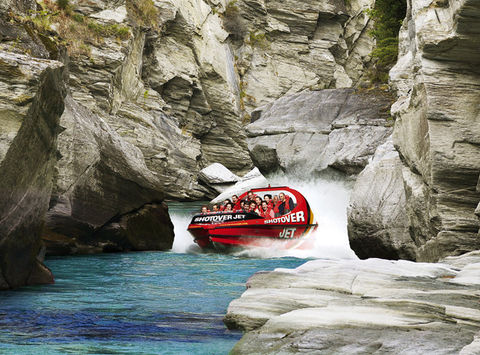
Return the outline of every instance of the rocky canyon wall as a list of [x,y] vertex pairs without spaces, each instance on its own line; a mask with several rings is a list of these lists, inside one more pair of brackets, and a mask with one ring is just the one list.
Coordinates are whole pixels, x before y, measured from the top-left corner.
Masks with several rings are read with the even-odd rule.
[[[173,238],[173,228],[163,199],[189,200],[203,198],[209,191],[198,182],[199,170],[214,162],[221,163],[239,175],[251,169],[252,162],[243,127],[249,120],[253,110],[285,95],[308,89],[338,88],[360,85],[374,41],[366,34],[371,23],[363,10],[372,4],[370,0],[313,2],[214,1],[196,0],[143,1],[121,0],[71,0],[63,9],[55,1],[9,0],[0,3],[0,49],[3,85],[0,147],[2,170],[2,250],[0,263],[2,288],[14,287],[52,277],[41,264],[44,251],[39,236],[43,238],[49,254],[84,253],[125,250],[169,249]],[[22,255],[17,265],[11,260]]]
[[[390,73],[391,84],[398,90],[398,99],[392,107],[392,113],[396,119],[393,137],[393,143],[399,155],[388,155],[393,168],[389,172],[390,178],[371,187],[371,181],[381,174],[380,164],[364,171],[357,182],[349,213],[349,232],[351,244],[361,257],[385,256],[383,245],[389,244],[388,248],[398,257],[432,261],[448,255],[455,255],[480,248],[478,212],[477,206],[480,200],[478,185],[480,166],[479,143],[479,117],[480,89],[478,39],[480,31],[480,4],[475,1],[409,1],[407,15],[400,33],[399,61]],[[364,203],[365,197],[372,193],[376,194],[376,201],[367,207]],[[386,223],[393,215],[398,215],[395,224]],[[362,250],[362,244],[377,246],[367,250]],[[370,228],[358,229],[358,225],[369,225]],[[391,180],[400,182],[391,185]]]

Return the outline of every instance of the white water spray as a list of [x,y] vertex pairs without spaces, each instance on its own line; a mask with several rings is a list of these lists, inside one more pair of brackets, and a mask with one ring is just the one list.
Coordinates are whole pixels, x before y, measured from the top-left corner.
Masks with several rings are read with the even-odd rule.
[[[316,220],[319,225],[314,235],[315,241],[315,247],[310,250],[277,250],[269,248],[260,248],[243,251],[235,255],[242,256],[267,258],[289,256],[304,258],[339,258],[346,259],[357,258],[349,246],[347,230],[347,210],[352,183],[341,179],[335,179],[330,177],[307,180],[283,175],[268,176],[269,183],[273,186],[288,186],[297,190],[305,196],[313,211]],[[186,230],[193,213],[200,210],[200,204],[190,204],[190,211],[171,208],[171,215],[175,228],[175,239],[172,251],[180,253],[191,252],[198,252],[199,248],[193,242],[191,235]]]

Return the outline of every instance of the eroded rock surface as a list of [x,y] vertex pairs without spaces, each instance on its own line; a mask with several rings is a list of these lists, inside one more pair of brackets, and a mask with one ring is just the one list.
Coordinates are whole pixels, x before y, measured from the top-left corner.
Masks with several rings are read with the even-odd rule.
[[283,97],[253,112],[255,121],[246,127],[249,150],[255,164],[263,172],[270,172],[280,169],[300,175],[310,176],[332,167],[348,174],[358,173],[366,166],[369,158],[374,153],[377,146],[384,142],[391,133],[391,124],[389,117],[390,94],[379,90],[370,91],[356,91],[352,89],[334,89],[330,90],[308,91]]
[[373,1],[363,0],[345,2],[333,0],[321,1],[310,0],[302,1],[280,1],[238,0],[229,5],[224,15],[224,23],[234,39],[239,38],[234,44],[236,59],[235,63],[238,69],[240,80],[241,103],[248,115],[257,107],[267,104],[284,95],[290,95],[306,89],[342,88],[355,86],[360,82],[371,59],[370,54],[374,45],[373,39],[368,34],[371,24],[365,10],[373,5]]
[[358,176],[351,196],[348,211],[348,229],[350,245],[358,257],[363,259],[373,256],[388,259],[401,259],[416,260],[416,246],[410,234],[409,223],[405,206],[405,192],[402,173],[404,168],[390,137],[384,144],[378,147],[372,160]]
[[54,282],[50,271],[42,263],[41,243],[40,234],[51,193],[56,154],[57,136],[60,129],[59,120],[64,108],[64,98],[66,94],[65,84],[63,79],[64,67],[61,62],[46,60],[36,60],[31,57],[0,51],[0,202],[0,289],[14,288],[29,284],[46,283]]
[[[98,116],[68,97],[66,101],[66,108],[60,122],[64,130],[59,136],[58,148],[61,156],[56,166],[55,175],[55,186],[52,195],[43,237],[47,243],[47,252],[51,251],[56,254],[67,245],[71,245],[69,253],[81,252],[91,246],[93,251],[101,251],[108,238],[105,229],[115,217],[130,213],[151,202],[161,202],[164,198],[163,187],[158,176],[147,168],[140,149],[125,141]],[[142,229],[135,231],[129,229],[129,235],[136,234],[137,239],[154,237],[144,233]],[[166,241],[173,239],[173,227],[163,236]],[[112,231],[111,244],[115,244],[118,237]],[[128,248],[121,243],[116,247],[120,250]],[[96,240],[99,230],[103,230],[102,237]],[[154,223],[156,217],[152,215],[150,223]],[[113,249],[112,245],[107,247]]]
[[[402,178],[406,203],[398,199],[386,200],[381,210],[369,209],[352,210],[358,226],[361,222],[363,212],[367,225],[373,213],[383,215],[400,208],[406,211],[410,236],[414,243],[417,260],[435,261],[444,256],[460,254],[480,248],[478,212],[480,197],[478,186],[480,170],[478,108],[480,97],[480,74],[477,69],[480,58],[478,43],[480,4],[474,1],[443,1],[409,2],[407,16],[400,32],[399,61],[390,73],[391,83],[398,89],[398,99],[392,107],[392,113],[396,119],[392,141],[400,155],[402,164]],[[380,223],[361,236],[363,240],[372,239],[368,244],[390,244],[389,240],[380,236],[396,233],[396,226],[386,233],[385,225]],[[385,196],[398,194],[399,186],[392,186],[381,192]],[[359,236],[352,225],[350,238],[355,239]],[[377,249],[363,256],[377,256]]]
[[448,354],[473,351],[479,345],[475,337],[480,330],[479,279],[470,277],[462,279],[462,274],[467,273],[469,269],[478,267],[480,260],[480,252],[474,252],[460,257],[447,258],[440,264],[416,263],[405,261],[390,261],[378,259],[358,260],[319,260],[311,261],[293,270],[286,269],[257,273],[247,281],[247,290],[242,297],[231,302],[225,320],[228,327],[244,329],[248,331],[232,350],[233,354],[316,353],[391,353],[400,354],[423,353]]

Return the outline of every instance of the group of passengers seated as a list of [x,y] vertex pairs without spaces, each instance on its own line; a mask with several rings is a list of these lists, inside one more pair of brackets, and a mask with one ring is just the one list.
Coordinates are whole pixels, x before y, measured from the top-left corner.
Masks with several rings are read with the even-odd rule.
[[295,206],[291,198],[283,192],[273,196],[269,194],[264,195],[263,199],[255,194],[251,191],[248,191],[246,198],[243,200],[239,201],[237,195],[233,195],[231,199],[226,199],[221,205],[215,204],[212,207],[212,211],[210,211],[206,205],[202,206],[202,214],[215,213],[233,213],[238,212],[253,213],[267,219],[281,216],[292,211]]

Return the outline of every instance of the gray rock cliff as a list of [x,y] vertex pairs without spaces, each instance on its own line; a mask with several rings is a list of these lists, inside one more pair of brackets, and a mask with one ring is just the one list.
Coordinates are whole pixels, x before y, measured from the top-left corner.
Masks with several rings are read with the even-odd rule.
[[255,121],[246,127],[248,145],[252,159],[257,167],[265,173],[273,172],[279,169],[305,176],[311,176],[319,173],[328,168],[333,168],[348,174],[358,173],[367,165],[369,157],[374,153],[377,146],[383,143],[391,133],[392,125],[389,110],[392,99],[389,93],[380,90],[366,91],[357,91],[353,89],[329,89],[331,90],[307,91],[283,97],[252,112]]
[[[475,212],[480,200],[478,185],[480,170],[478,112],[479,74],[476,68],[480,58],[477,49],[479,28],[480,5],[473,1],[434,1],[422,2],[414,1],[409,3],[407,15],[400,32],[399,61],[390,73],[391,82],[398,91],[398,99],[392,107],[392,113],[396,119],[393,136],[393,142],[400,156],[402,166],[401,173],[398,177],[403,184],[405,202],[398,199],[387,200],[379,213],[384,215],[393,209],[402,208],[406,213],[407,219],[398,220],[397,226],[408,229],[417,260],[433,261],[447,255],[456,255],[480,248],[479,221]],[[387,243],[381,236],[386,229],[382,223],[366,232],[355,230],[354,225],[361,224],[362,214],[367,221],[376,210],[362,212],[356,208],[359,198],[355,199],[351,208],[350,235],[351,240],[371,238],[370,244]],[[380,190],[384,194],[397,194],[398,186],[381,185]],[[363,256],[380,256],[375,249]],[[375,173],[364,172],[374,179]],[[392,229],[386,234],[394,234],[396,230]],[[400,202],[401,207],[392,207]]]
[[28,284],[47,283],[53,282],[52,273],[42,264],[43,258],[41,237],[41,231],[51,194],[54,169],[57,155],[57,136],[60,130],[59,120],[64,108],[64,99],[66,91],[63,75],[64,67],[60,62],[48,60],[37,60],[27,56],[0,51],[0,84],[1,88],[0,109],[0,289],[15,288]]

